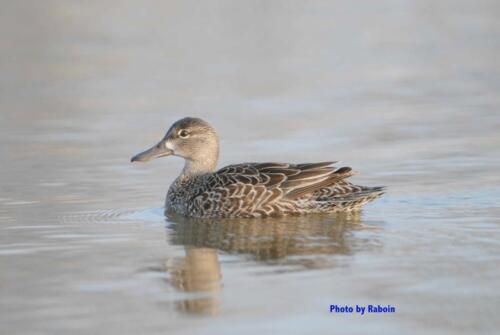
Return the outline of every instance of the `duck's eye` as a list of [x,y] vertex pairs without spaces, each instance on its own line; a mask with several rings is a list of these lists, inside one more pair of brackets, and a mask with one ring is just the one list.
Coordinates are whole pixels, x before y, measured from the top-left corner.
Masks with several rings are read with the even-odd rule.
[[183,129],[181,130],[180,130],[178,134],[179,136],[179,137],[183,138],[187,138],[189,136],[189,132],[187,130]]

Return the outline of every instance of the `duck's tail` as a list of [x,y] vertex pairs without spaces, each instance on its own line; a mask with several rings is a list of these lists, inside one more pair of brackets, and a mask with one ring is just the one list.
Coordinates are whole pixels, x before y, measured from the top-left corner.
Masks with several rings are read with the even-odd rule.
[[318,196],[315,200],[320,207],[322,211],[327,212],[347,211],[359,209],[360,208],[367,203],[372,201],[378,198],[385,193],[384,187],[369,187],[354,185],[346,182],[342,182],[335,186],[323,191],[323,194],[318,194]]

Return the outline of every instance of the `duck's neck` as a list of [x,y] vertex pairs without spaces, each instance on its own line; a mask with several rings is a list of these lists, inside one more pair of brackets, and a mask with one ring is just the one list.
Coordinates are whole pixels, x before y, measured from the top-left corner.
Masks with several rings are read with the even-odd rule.
[[181,175],[185,177],[192,177],[197,176],[208,173],[215,172],[217,164],[217,160],[190,160],[186,159],[184,167]]

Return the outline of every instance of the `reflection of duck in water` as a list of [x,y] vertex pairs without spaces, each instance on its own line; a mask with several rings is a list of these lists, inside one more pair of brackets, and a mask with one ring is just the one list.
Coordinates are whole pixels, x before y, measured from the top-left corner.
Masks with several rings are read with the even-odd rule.
[[279,163],[247,163],[228,166],[216,171],[216,167],[219,153],[219,143],[215,129],[203,120],[195,118],[184,118],[173,124],[163,139],[152,148],[133,157],[131,161],[147,161],[153,158],[171,155],[179,156],[185,158],[185,166],[181,174],[170,187],[167,195],[165,207],[167,212],[193,217],[215,218],[230,217],[254,217],[279,216],[288,214],[325,213],[354,210],[379,197],[383,192],[383,187],[367,187],[354,185],[344,180],[355,174],[350,167],[334,168],[331,162],[297,164]]
[[186,256],[181,259],[177,259],[171,267],[167,265],[167,271],[171,272],[172,284],[177,288],[185,292],[192,292],[196,294],[201,294],[202,296],[191,299],[179,300],[176,305],[178,310],[199,314],[216,314],[219,307],[219,301],[215,293],[220,292],[221,284],[221,277],[220,266],[216,249],[186,247]]
[[172,243],[195,247],[217,249],[229,253],[244,253],[254,255],[257,260],[266,261],[281,259],[293,255],[350,254],[354,241],[349,241],[349,233],[355,230],[362,230],[364,226],[360,225],[360,213],[340,213],[336,215],[322,215],[294,216],[248,220],[242,219],[230,219],[218,220],[175,217],[171,226],[172,231],[171,238]]
[[219,308],[217,293],[221,290],[221,273],[218,252],[252,254],[256,260],[270,265],[279,272],[321,268],[334,266],[337,259],[331,255],[350,255],[358,250],[374,247],[372,241],[361,240],[353,236],[353,232],[367,229],[361,224],[359,213],[342,213],[335,216],[328,215],[298,216],[249,220],[240,219],[223,220],[192,219],[181,217],[171,217],[168,235],[172,244],[185,246],[187,256],[175,262],[173,266],[166,268],[172,278],[172,285],[185,292],[196,292],[203,296],[183,300],[177,303],[177,308],[182,311],[199,314],[216,314]]

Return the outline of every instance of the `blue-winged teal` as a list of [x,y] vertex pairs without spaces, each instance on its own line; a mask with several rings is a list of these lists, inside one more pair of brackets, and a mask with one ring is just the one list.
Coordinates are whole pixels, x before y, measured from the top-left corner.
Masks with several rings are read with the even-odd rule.
[[179,156],[185,159],[185,165],[180,176],[171,184],[166,197],[165,208],[166,214],[173,213],[193,217],[208,218],[281,216],[279,215],[347,211],[359,209],[363,205],[383,195],[383,187],[368,187],[353,185],[343,179],[355,174],[350,167],[334,168],[334,162],[306,163],[302,164],[276,163],[245,163],[232,165],[216,170],[219,153],[219,143],[216,131],[209,123],[198,118],[187,117],[174,123],[160,142],[151,148],[133,157],[131,161],[145,162],[151,159],[170,155]]

